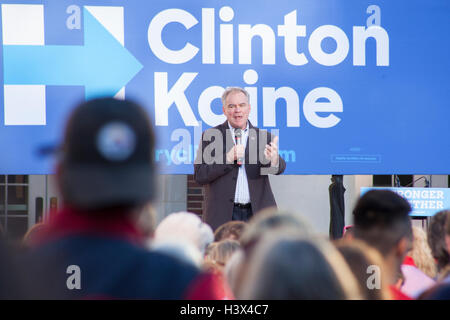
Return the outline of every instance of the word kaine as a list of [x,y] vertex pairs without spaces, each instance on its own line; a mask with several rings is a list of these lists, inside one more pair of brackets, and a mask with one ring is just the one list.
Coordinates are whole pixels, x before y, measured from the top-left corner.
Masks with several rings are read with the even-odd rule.
[[209,319],[210,316],[211,317],[214,311],[214,307],[208,307],[192,306],[189,304],[187,304],[187,306],[181,308],[180,314],[183,315],[207,315]]

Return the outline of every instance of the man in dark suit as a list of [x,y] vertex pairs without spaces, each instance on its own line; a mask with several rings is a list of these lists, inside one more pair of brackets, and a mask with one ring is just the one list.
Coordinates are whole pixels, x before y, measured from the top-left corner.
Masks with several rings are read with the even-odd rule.
[[206,185],[205,193],[206,209],[203,220],[215,230],[221,225],[232,220],[248,221],[253,215],[262,209],[276,205],[267,174],[280,174],[285,171],[286,163],[278,154],[278,136],[273,137],[265,130],[261,130],[253,126],[248,120],[251,109],[248,92],[241,88],[233,87],[226,89],[222,96],[223,112],[227,119],[223,124],[207,130],[203,134],[194,165],[194,178],[200,185]]

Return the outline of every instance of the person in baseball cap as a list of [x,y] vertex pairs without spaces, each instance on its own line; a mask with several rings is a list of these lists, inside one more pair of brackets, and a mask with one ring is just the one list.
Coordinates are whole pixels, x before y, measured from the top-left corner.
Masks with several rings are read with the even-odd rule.
[[58,178],[61,192],[66,204],[82,209],[95,210],[109,207],[142,205],[152,200],[154,196],[154,164],[152,154],[154,147],[154,137],[149,118],[145,110],[132,101],[123,101],[110,98],[104,98],[86,102],[77,108],[70,117],[65,133],[58,170]]
[[155,194],[155,168],[153,157],[155,140],[149,117],[144,109],[134,102],[109,98],[100,98],[82,103],[72,113],[67,124],[57,166],[57,179],[63,199],[63,207],[47,221],[45,231],[36,237],[24,259],[24,265],[30,266],[28,277],[36,291],[33,297],[41,299],[105,298],[124,299],[175,299],[188,298],[194,294],[199,281],[203,283],[205,278],[196,267],[161,253],[150,251],[146,246],[148,238],[142,224],[142,216],[151,213],[151,202]]

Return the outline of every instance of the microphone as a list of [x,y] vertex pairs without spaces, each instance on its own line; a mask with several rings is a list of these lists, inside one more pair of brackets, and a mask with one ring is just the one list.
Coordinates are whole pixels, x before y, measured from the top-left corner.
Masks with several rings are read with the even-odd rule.
[[[236,145],[242,145],[242,130],[238,128],[239,129],[235,129],[235,133]],[[240,167],[241,166],[244,160],[241,156],[240,158],[237,159],[237,163]]]

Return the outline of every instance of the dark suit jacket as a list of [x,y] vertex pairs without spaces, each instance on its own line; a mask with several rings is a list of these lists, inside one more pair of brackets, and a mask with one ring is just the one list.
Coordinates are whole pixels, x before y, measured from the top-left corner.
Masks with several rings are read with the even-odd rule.
[[[234,145],[231,131],[228,126],[228,122],[226,120],[223,124],[207,130],[203,133],[194,165],[194,180],[201,185],[206,185],[205,192],[205,206],[206,210],[203,214],[203,220],[215,230],[221,225],[231,220],[239,167],[236,162],[232,163],[226,163],[226,154]],[[245,152],[245,168],[247,176],[252,209],[254,215],[262,209],[276,205],[267,174],[263,171],[270,170],[274,175],[284,172],[286,165],[285,161],[279,156],[279,166],[275,168],[270,168],[270,164],[264,156],[264,147],[272,140],[269,132],[256,128],[249,121],[249,134]],[[205,163],[208,154],[212,155],[217,161]]]

